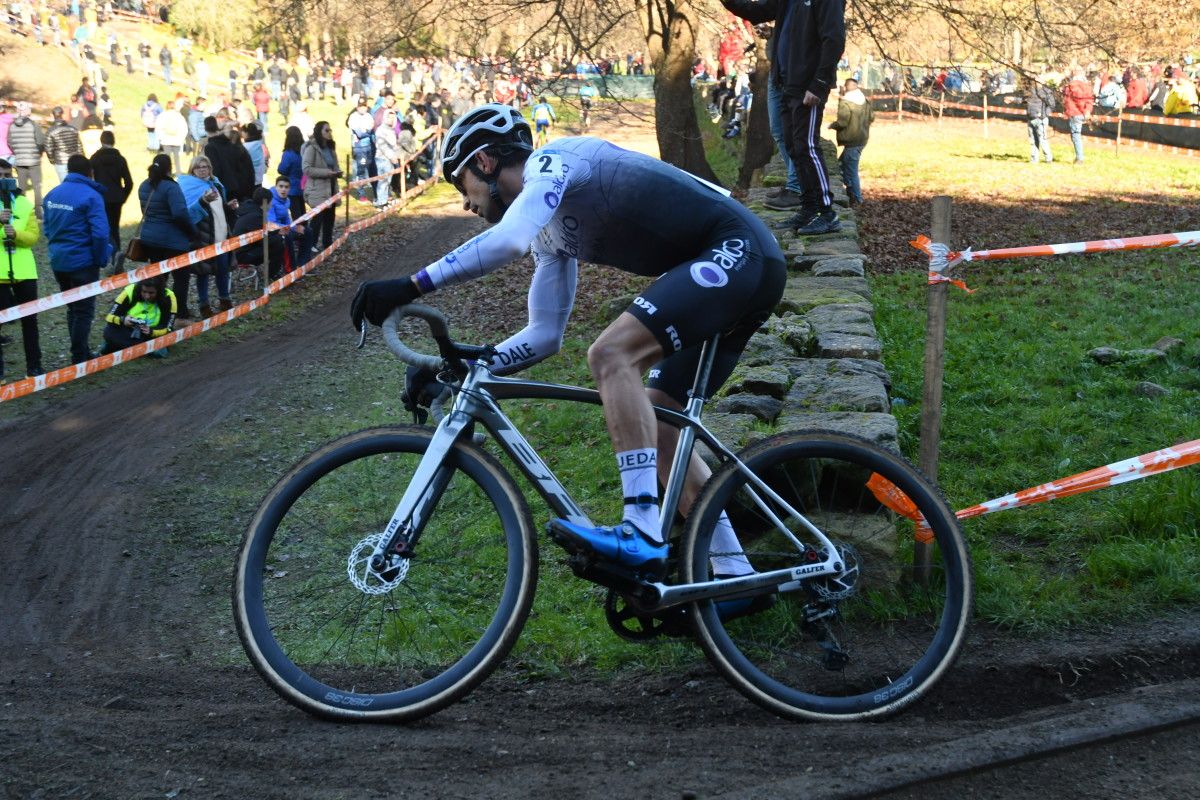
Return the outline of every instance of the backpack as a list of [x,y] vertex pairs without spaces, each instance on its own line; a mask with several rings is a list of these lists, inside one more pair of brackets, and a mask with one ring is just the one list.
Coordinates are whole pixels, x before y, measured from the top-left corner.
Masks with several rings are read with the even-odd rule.
[[154,128],[158,114],[156,113],[154,104],[148,101],[142,108],[140,117],[144,126],[148,128]]

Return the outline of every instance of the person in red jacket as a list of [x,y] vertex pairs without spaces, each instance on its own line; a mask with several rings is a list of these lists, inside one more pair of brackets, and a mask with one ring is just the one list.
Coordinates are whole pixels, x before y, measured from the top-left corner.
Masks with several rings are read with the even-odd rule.
[[1139,109],[1145,106],[1149,99],[1149,91],[1143,70],[1139,67],[1133,67],[1127,89],[1127,96],[1126,107],[1132,109]]
[[1064,111],[1068,119],[1071,137],[1075,153],[1074,163],[1079,164],[1084,162],[1082,139],[1082,128],[1085,121],[1090,118],[1094,101],[1093,91],[1082,70],[1076,70],[1070,82],[1063,89]]
[[731,73],[735,68],[742,55],[743,49],[743,37],[737,22],[730,22],[719,42],[718,59],[718,80]]
[[261,83],[257,83],[252,98],[257,114],[258,121],[265,135],[268,128],[269,107],[271,98],[269,92],[265,89]]

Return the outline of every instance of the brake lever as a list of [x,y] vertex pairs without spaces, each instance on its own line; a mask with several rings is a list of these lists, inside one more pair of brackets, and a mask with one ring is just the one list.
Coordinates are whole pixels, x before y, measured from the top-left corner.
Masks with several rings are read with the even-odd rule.
[[359,340],[356,349],[364,349],[368,332],[368,322],[364,319],[360,324]]

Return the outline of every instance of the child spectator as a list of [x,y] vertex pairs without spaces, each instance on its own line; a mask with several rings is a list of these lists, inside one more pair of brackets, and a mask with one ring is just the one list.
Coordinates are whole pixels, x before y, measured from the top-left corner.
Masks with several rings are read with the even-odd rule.
[[[128,286],[119,293],[106,317],[106,325],[103,333],[104,343],[100,351],[101,355],[111,353],[166,334],[173,329],[177,310],[175,294],[165,286],[165,276],[156,276]],[[167,348],[159,348],[150,354],[166,358]]]
[[[303,262],[298,252],[302,248],[304,224],[294,225],[290,209],[290,179],[282,175],[276,178],[275,186],[269,190],[269,206],[267,214],[267,222],[280,226],[280,230],[269,231],[269,236],[279,239],[283,242],[292,268]],[[275,280],[282,274],[282,265],[272,264],[268,279]]]

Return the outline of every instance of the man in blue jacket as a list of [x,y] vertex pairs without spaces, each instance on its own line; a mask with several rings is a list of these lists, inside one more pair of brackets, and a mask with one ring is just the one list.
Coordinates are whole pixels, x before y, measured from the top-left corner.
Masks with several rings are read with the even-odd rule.
[[[65,180],[46,195],[43,201],[44,222],[51,266],[58,284],[63,291],[97,281],[102,267],[108,262],[112,251],[109,228],[104,206],[104,188],[91,179],[92,169],[89,161],[84,155],[72,155],[68,162]],[[91,359],[89,336],[95,310],[95,297],[90,297],[67,304],[67,320],[71,346],[72,363],[80,363]]]

